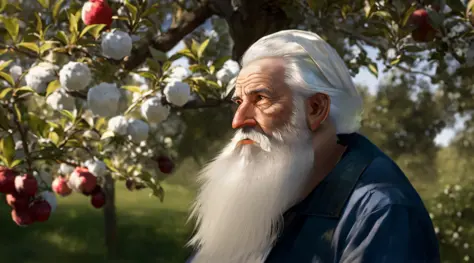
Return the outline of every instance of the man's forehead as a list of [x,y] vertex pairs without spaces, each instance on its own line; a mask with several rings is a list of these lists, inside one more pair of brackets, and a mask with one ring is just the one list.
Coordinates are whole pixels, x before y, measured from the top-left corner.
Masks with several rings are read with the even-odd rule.
[[254,62],[244,67],[240,72],[237,78],[236,83],[236,91],[242,88],[249,86],[270,85],[275,82],[279,82],[283,79],[284,73],[284,65],[281,59],[275,58],[266,58]]

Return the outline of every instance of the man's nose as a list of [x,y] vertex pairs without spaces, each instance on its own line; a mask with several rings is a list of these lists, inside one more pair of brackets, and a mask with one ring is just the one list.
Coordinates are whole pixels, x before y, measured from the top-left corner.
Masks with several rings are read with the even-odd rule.
[[254,127],[258,124],[257,123],[254,117],[254,113],[251,105],[247,104],[244,101],[244,103],[240,105],[235,114],[233,120],[232,124],[232,128],[235,129],[247,127]]

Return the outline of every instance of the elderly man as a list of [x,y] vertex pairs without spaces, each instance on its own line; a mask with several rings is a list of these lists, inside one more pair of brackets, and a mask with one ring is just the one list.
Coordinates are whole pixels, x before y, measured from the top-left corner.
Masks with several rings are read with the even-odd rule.
[[202,184],[190,217],[196,219],[196,230],[189,244],[195,248],[195,254],[187,261],[194,263],[330,263],[380,263],[439,262],[439,249],[432,223],[420,197],[402,172],[392,160],[366,138],[358,133],[362,104],[347,68],[334,49],[314,33],[296,30],[278,32],[260,39],[247,50],[242,59],[242,69],[237,79],[233,99],[238,105],[232,124],[237,133],[218,157],[204,168],[199,177]]

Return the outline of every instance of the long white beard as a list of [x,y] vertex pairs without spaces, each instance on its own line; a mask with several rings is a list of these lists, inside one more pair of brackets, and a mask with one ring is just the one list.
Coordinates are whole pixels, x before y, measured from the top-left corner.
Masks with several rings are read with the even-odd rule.
[[[202,185],[192,210],[191,218],[197,218],[196,233],[188,244],[200,249],[192,263],[252,263],[263,262],[267,251],[271,248],[281,229],[284,212],[300,200],[303,189],[313,167],[314,156],[311,140],[311,134],[306,125],[302,107],[303,103],[294,101],[296,109],[291,122],[270,138],[253,130],[249,134],[239,130],[232,140],[218,157],[201,171],[199,178]],[[254,140],[258,145],[237,145],[244,137]]]

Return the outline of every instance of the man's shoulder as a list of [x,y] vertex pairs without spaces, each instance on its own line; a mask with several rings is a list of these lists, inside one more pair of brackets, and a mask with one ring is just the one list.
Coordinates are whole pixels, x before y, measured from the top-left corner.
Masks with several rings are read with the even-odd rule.
[[348,202],[347,207],[360,215],[368,213],[394,205],[401,206],[408,208],[419,208],[424,210],[424,206],[420,197],[401,169],[389,158],[389,157],[381,155],[375,158],[368,166],[361,176]]

